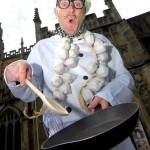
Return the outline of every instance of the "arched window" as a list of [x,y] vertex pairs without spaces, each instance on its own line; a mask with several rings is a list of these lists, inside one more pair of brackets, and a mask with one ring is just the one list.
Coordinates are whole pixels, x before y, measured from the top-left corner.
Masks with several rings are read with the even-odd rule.
[[21,150],[21,127],[22,117],[20,115],[19,111],[15,108],[8,106],[7,107],[3,109],[0,113],[0,149],[5,150]]

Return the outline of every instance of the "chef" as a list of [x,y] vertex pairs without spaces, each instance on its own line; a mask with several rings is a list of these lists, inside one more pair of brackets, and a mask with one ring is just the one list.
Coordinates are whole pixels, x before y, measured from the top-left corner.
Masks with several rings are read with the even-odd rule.
[[[56,35],[40,41],[34,46],[27,59],[28,60],[19,60],[12,63],[7,66],[4,71],[4,77],[7,84],[14,96],[25,102],[31,102],[36,100],[37,96],[26,84],[26,79],[30,80],[30,81],[48,97],[56,101],[68,111],[69,115],[63,116],[57,114],[49,110],[43,114],[43,121],[45,126],[48,130],[49,137],[69,125],[93,113],[99,109],[104,109],[118,104],[131,102],[133,96],[132,91],[134,84],[133,78],[129,72],[125,67],[122,59],[118,51],[110,41],[104,36],[100,34],[91,32],[86,29],[85,22],[85,16],[91,5],[91,0],[51,0],[57,4],[54,11],[59,23],[59,25],[56,30]],[[129,137],[128,139],[111,149],[118,150],[133,150],[135,149]]]

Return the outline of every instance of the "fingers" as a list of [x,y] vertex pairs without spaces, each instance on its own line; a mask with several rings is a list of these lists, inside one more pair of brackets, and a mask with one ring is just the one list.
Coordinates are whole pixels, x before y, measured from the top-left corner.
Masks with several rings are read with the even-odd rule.
[[5,72],[5,76],[8,82],[12,82],[19,81],[17,80],[19,76],[18,77],[17,70],[18,70],[16,66],[13,64],[11,65],[10,65],[6,68]]
[[26,78],[29,80],[31,80],[32,70],[30,66],[27,70],[27,74]]
[[18,61],[9,65],[6,69],[5,72],[5,76],[8,83],[11,82],[16,82],[16,81],[20,82],[21,85],[24,85],[25,83],[26,78],[30,80],[31,78],[31,74],[32,70],[31,67],[26,61],[22,60],[23,61]]
[[94,97],[93,101],[91,103],[88,107],[91,111],[95,111],[99,109],[103,109],[102,110],[107,108],[110,107],[110,103],[106,100],[102,98],[95,96],[97,97]]
[[101,98],[99,98],[95,97],[88,107],[91,111],[95,111],[97,106],[100,104],[101,100]]
[[29,72],[30,68],[29,65],[25,63],[19,63],[18,66],[18,80],[22,86],[23,84],[24,86],[26,78],[28,77],[28,79],[30,75],[29,74],[30,70]]
[[101,107],[102,110],[108,108],[110,106],[109,102],[108,102],[104,100],[102,100]]

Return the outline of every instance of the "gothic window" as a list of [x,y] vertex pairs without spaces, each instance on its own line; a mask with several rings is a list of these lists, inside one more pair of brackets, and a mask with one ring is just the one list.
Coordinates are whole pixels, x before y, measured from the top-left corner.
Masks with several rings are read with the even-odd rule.
[[3,110],[0,113],[0,149],[5,150],[21,150],[21,125],[22,119],[19,112],[15,108],[11,107],[7,106],[9,107],[7,107]]

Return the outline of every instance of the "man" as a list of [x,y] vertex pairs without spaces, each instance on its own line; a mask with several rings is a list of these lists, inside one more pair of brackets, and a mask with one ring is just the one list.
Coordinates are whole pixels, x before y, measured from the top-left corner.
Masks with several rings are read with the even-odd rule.
[[[102,35],[94,33],[94,34],[86,30],[84,19],[91,3],[90,0],[57,0],[55,9],[54,10],[56,16],[59,22],[59,25],[56,30],[57,34],[50,38],[39,41],[32,50],[27,60],[20,60],[13,63],[6,67],[4,74],[5,80],[8,86],[14,95],[15,96],[26,102],[30,102],[35,100],[38,96],[25,84],[25,80],[28,79],[48,97],[50,97],[58,102],[69,112],[69,116],[60,116],[51,112],[47,112],[43,114],[43,120],[45,125],[49,130],[49,137],[65,127],[86,116],[89,115],[98,109],[103,109],[119,104],[129,102],[133,99],[132,90],[134,82],[132,77],[125,67],[118,51],[107,38]],[[125,150],[135,150],[129,138],[126,139],[126,140],[112,149]],[[20,83],[16,85],[16,81]]]

